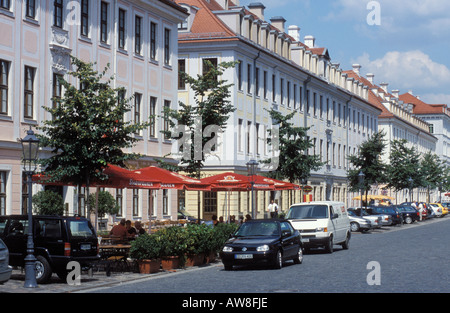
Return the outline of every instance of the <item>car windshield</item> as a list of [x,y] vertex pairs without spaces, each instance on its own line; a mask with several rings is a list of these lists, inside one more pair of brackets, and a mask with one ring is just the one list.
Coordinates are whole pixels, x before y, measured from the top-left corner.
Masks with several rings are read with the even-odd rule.
[[323,218],[327,218],[328,216],[328,206],[326,205],[300,205],[298,206],[292,206],[289,211],[287,215],[288,220],[289,219],[308,219]]
[[70,231],[72,235],[72,237],[84,238],[95,237],[94,231],[93,230],[90,226],[87,220],[70,220],[69,223]]
[[236,237],[259,236],[280,236],[280,231],[277,223],[273,221],[268,222],[251,222],[242,224],[240,228],[236,231],[235,235]]

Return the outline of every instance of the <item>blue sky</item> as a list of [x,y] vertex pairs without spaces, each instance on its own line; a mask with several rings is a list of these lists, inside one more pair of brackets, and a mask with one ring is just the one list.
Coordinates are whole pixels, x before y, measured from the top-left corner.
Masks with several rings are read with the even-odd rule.
[[[425,102],[433,104],[450,104],[450,0],[380,0],[376,1],[366,0],[240,0],[240,5],[248,6],[251,2],[261,2],[266,6],[264,19],[268,22],[272,16],[283,16],[286,20],[286,32],[289,25],[296,25],[300,27],[300,35],[301,41],[307,35],[313,35],[316,39],[316,46],[328,48],[333,63],[340,63],[343,70],[351,70],[353,62],[362,65],[361,74],[375,73],[375,83],[387,82],[389,90],[400,89],[400,94],[411,91]],[[379,17],[379,25],[369,25],[368,20]]]

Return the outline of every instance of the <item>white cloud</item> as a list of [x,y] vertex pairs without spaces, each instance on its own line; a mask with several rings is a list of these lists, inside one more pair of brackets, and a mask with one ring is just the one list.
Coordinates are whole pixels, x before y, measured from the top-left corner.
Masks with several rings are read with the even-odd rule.
[[432,104],[445,104],[450,105],[450,94],[426,94],[422,95],[419,95],[421,100],[427,103]]
[[445,65],[433,61],[430,56],[418,50],[404,52],[396,51],[387,52],[383,57],[377,59],[371,60],[370,55],[367,53],[351,61],[362,65],[362,73],[371,73],[375,74],[375,83],[379,85],[382,82],[388,82],[390,89],[399,89],[404,92],[411,90],[415,93],[421,92],[426,96],[427,102],[434,103],[450,103],[450,95],[445,94],[450,84],[450,69]]

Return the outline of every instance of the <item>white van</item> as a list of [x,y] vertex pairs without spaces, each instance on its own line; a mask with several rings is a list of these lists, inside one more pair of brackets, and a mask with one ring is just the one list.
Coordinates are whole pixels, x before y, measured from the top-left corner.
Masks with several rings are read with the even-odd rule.
[[331,201],[319,201],[315,202],[311,202],[295,204],[291,205],[287,214],[286,218],[290,221],[294,228],[300,231],[302,239],[303,247],[307,249],[313,247],[324,247],[328,253],[333,253],[333,245],[338,244],[342,245],[343,249],[349,249],[349,241],[351,236],[350,223],[347,211],[345,207],[344,203]]

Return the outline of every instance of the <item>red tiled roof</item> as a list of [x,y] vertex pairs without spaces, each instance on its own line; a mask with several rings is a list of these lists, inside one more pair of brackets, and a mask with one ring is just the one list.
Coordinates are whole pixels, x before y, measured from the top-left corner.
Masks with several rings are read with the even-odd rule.
[[428,104],[424,102],[415,96],[410,93],[406,93],[399,96],[400,100],[406,103],[413,104],[414,107],[413,112],[416,114],[449,114],[449,108],[444,104]]

